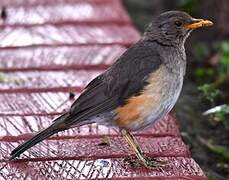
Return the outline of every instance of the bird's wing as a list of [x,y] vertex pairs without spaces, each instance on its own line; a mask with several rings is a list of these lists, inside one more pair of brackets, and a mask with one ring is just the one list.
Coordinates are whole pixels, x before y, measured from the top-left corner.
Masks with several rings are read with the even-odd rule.
[[126,51],[118,60],[115,64],[110,67],[107,71],[100,75],[89,83],[86,87],[84,91],[74,103],[71,107],[70,112],[70,118],[66,119],[66,125],[70,126],[75,124],[75,122],[80,122],[99,114],[102,113],[111,111],[120,106],[124,104],[128,98],[140,93],[146,83],[147,76],[159,68],[162,62],[160,56],[157,52],[155,42],[140,41]]

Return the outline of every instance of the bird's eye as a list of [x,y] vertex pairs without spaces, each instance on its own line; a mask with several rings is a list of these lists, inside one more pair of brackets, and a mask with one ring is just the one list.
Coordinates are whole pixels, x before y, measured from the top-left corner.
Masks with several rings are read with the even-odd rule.
[[175,21],[175,25],[179,27],[183,24],[182,23],[181,21]]

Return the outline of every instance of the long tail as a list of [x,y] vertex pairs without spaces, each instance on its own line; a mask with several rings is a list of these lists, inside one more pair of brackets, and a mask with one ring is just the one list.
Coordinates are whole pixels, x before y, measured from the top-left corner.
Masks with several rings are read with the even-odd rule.
[[16,156],[17,157],[25,151],[33,146],[47,138],[60,131],[67,129],[64,124],[63,122],[68,118],[68,114],[66,113],[62,115],[55,120],[54,119],[54,123],[47,128],[40,132],[34,136],[29,140],[20,145],[11,152],[9,160],[13,160]]

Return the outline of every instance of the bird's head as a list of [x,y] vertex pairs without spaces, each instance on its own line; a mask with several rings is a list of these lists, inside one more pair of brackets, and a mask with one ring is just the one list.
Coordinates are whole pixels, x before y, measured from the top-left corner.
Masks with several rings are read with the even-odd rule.
[[192,30],[202,27],[210,26],[214,24],[211,21],[202,19],[196,19],[192,17],[188,14],[184,12],[180,11],[170,11],[163,13],[153,20],[147,28],[144,34],[144,38],[157,40],[158,41],[165,44],[169,45],[178,44],[184,44],[184,43],[186,39],[189,35]]

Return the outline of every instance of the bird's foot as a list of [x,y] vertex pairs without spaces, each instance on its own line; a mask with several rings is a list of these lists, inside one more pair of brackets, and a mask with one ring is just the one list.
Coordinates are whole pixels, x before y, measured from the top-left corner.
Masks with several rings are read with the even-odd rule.
[[143,165],[147,168],[151,168],[149,169],[156,168],[160,168],[166,166],[168,163],[168,161],[162,160],[157,159],[145,156],[144,161],[142,161]]
[[144,159],[139,160],[139,159],[129,156],[128,157],[124,159],[124,162],[129,164],[133,168],[138,168],[142,167],[142,165],[149,169],[155,169],[159,168],[159,169],[165,166],[170,162],[163,160],[161,160],[145,156],[144,155]]

